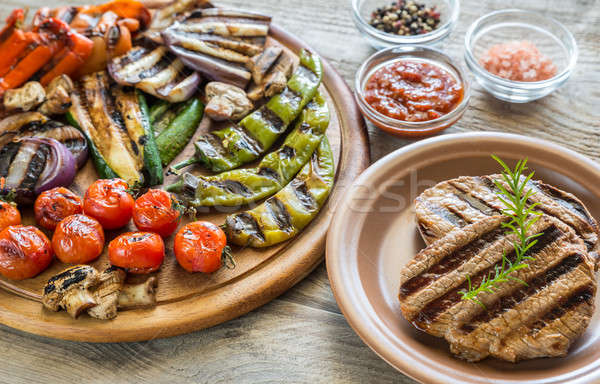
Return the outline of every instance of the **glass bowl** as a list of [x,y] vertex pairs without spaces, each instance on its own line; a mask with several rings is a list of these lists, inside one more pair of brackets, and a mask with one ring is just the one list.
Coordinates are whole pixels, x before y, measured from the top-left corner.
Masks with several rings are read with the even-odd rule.
[[[480,18],[471,25],[465,37],[465,60],[468,66],[473,73],[478,83],[496,98],[515,103],[523,103],[535,100],[545,96],[557,89],[568,79],[576,64],[578,53],[576,42],[572,34],[558,21],[535,12],[514,9],[491,12]],[[479,63],[481,57],[493,44],[504,43],[515,40],[520,41],[525,40],[534,43],[541,53],[551,59],[558,69],[555,76],[549,79],[541,81],[529,82],[508,80],[490,73]]]
[[[357,71],[355,79],[355,98],[363,116],[381,129],[393,135],[404,137],[424,137],[441,131],[452,125],[461,118],[469,102],[470,96],[470,84],[465,72],[460,65],[453,61],[448,55],[437,49],[425,46],[401,46],[397,47],[391,47],[377,52],[368,58]],[[383,66],[399,59],[414,59],[436,65],[446,70],[462,84],[464,91],[463,98],[456,108],[439,118],[427,121],[406,121],[391,118],[379,112],[364,100],[364,90],[367,82],[373,73]]]
[[404,45],[434,45],[440,42],[447,37],[456,25],[459,16],[460,4],[460,0],[420,0],[419,2],[429,7],[436,6],[436,10],[440,13],[440,22],[437,28],[429,33],[412,36],[402,36],[384,32],[373,27],[369,23],[371,17],[371,13],[377,8],[391,4],[392,0],[352,0],[353,18],[358,29],[370,44],[377,50],[393,46]]

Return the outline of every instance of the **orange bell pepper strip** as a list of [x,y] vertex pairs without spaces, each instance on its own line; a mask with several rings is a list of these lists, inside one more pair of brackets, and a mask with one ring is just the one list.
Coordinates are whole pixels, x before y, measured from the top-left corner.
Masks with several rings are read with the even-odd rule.
[[15,65],[11,66],[9,72],[5,73],[0,81],[0,97],[6,90],[18,87],[24,83],[49,62],[56,52],[60,51],[65,46],[63,36],[65,36],[70,30],[67,24],[59,20],[50,18],[35,27],[33,32],[36,43],[35,47],[29,52],[19,61]]
[[0,76],[4,75],[17,63],[19,58],[24,55],[26,50],[31,44],[35,42],[35,34],[23,31],[21,28],[26,13],[21,9],[15,9],[6,20],[6,25],[0,32]]
[[25,16],[25,11],[22,9],[14,9],[11,13],[5,20],[6,24],[5,27],[0,30],[0,42],[5,41],[12,33],[16,29],[20,29],[23,23]]
[[44,87],[54,78],[63,74],[71,76],[83,65],[90,55],[92,51],[93,41],[84,36],[75,32],[71,32],[69,35],[68,45],[60,53],[56,55],[56,64],[47,72],[41,77],[40,82]]
[[13,68],[13,69],[4,76],[0,82],[0,95],[2,95],[6,90],[16,88],[23,84],[50,60],[55,53],[64,45],[58,41],[52,41],[47,44],[39,45]]
[[133,0],[114,0],[103,4],[94,6],[86,6],[78,8],[80,12],[88,14],[102,14],[110,11],[115,13],[121,18],[133,18],[139,20],[143,27],[148,26],[151,20],[151,15],[149,11],[141,2]]

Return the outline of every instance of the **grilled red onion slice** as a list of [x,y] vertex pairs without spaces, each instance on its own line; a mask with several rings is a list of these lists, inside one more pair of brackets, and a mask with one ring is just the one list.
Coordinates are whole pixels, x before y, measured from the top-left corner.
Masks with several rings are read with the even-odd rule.
[[5,184],[0,193],[6,194],[11,191],[15,191],[20,202],[30,203],[35,196],[46,190],[60,186],[69,186],[73,182],[76,172],[76,161],[72,154],[65,146],[55,139],[47,138],[26,137],[9,143],[0,149],[0,176],[5,177]]

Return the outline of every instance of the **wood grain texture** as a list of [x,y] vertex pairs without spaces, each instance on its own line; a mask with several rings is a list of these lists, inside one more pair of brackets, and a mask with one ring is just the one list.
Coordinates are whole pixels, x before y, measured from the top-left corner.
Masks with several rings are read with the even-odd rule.
[[[309,277],[275,301],[238,319],[210,329],[178,337],[141,343],[107,344],[103,345],[57,341],[30,335],[0,326],[0,355],[5,363],[0,366],[0,382],[31,383],[65,382],[78,384],[83,376],[95,383],[108,381],[123,382],[181,383],[186,382],[280,382],[284,380],[302,383],[324,382],[363,383],[413,383],[413,381],[397,373],[367,348],[353,332],[340,314],[330,290],[325,268],[321,265]],[[600,49],[600,0],[531,0],[526,2],[514,0],[462,0],[459,25],[440,47],[462,62],[464,32],[476,18],[490,11],[505,8],[526,8],[546,13],[564,23],[575,35],[580,51],[578,64],[572,77],[560,90],[541,100],[523,105],[512,105],[495,100],[475,83],[470,106],[461,121],[446,132],[469,131],[504,131],[541,137],[564,145],[595,159],[600,159],[600,76],[598,72]],[[251,8],[274,15],[274,21],[299,36],[330,61],[351,86],[357,68],[373,51],[357,32],[351,19],[350,0],[218,0],[218,4]],[[388,135],[369,125],[372,161],[392,151],[411,142]],[[47,3],[40,0],[4,0],[0,7],[0,17],[4,18],[12,8],[19,6],[35,7]],[[60,4],[77,4],[79,1],[61,0]]]

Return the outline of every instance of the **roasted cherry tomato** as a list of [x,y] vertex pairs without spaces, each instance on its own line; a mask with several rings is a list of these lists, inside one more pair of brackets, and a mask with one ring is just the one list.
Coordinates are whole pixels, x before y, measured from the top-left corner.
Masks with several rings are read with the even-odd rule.
[[147,232],[129,232],[119,236],[110,242],[108,248],[110,263],[115,266],[123,268],[132,273],[150,273],[158,270],[164,260],[165,252],[164,244],[162,239],[158,234]]
[[141,231],[153,232],[165,237],[171,235],[176,229],[180,220],[181,213],[177,208],[177,203],[171,195],[171,194],[165,191],[157,189],[151,189],[138,198],[135,202],[133,213],[133,220],[137,228]]
[[93,218],[82,214],[76,214],[66,218],[59,223],[52,238],[52,247],[58,259],[65,263],[69,263],[78,264],[87,263],[99,257],[103,250],[105,238],[103,229],[99,222]]
[[88,189],[84,197],[84,213],[98,220],[104,229],[115,229],[123,227],[128,223],[132,216],[134,201],[133,197],[127,192],[129,186],[124,180],[118,179],[102,179],[94,182]]
[[0,274],[7,278],[15,280],[21,280],[33,277],[46,269],[50,264],[53,257],[53,253],[50,241],[43,232],[32,226],[15,225],[6,228],[0,232]]
[[17,225],[21,224],[21,217],[20,213],[14,204],[3,201],[0,201],[0,231],[11,225]]
[[37,198],[34,205],[34,210],[36,221],[40,226],[50,230],[54,230],[60,221],[69,216],[82,213],[83,209],[82,199],[74,193],[66,188],[62,187],[58,187],[42,192]]
[[184,269],[190,272],[200,272],[209,273],[217,271],[221,267],[223,253],[226,246],[226,235],[219,227],[209,222],[203,221],[197,221],[188,224],[181,228],[176,235],[174,243],[174,252],[177,260]]

